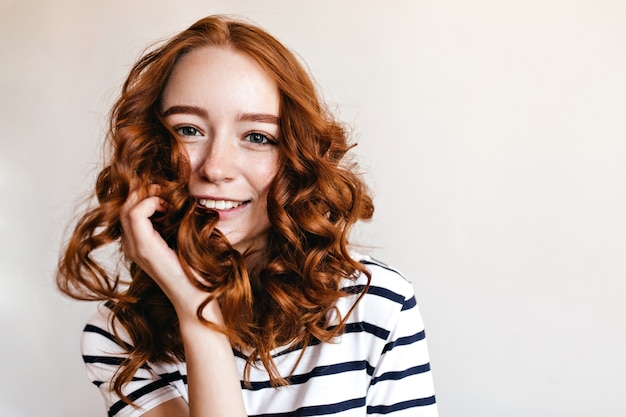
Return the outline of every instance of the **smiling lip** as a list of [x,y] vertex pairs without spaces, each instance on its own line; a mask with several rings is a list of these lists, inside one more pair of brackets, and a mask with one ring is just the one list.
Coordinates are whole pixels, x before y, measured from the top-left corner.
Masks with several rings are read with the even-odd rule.
[[227,200],[221,199],[198,198],[197,202],[199,205],[209,209],[219,210],[222,211],[226,211],[234,209],[246,203],[246,201]]

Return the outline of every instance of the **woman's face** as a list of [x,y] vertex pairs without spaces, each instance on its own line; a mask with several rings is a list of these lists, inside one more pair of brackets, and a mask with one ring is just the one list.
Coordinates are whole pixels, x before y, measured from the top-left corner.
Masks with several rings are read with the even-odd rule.
[[275,175],[279,156],[277,143],[280,133],[278,124],[279,108],[279,94],[276,84],[252,58],[240,52],[228,48],[206,47],[194,50],[183,56],[175,66],[163,92],[161,110],[166,122],[177,132],[179,140],[185,145],[192,169],[189,185],[191,196],[201,208],[216,210],[219,214],[218,229],[226,236],[233,247],[238,250],[263,247],[270,224],[268,217],[266,200],[269,186]]

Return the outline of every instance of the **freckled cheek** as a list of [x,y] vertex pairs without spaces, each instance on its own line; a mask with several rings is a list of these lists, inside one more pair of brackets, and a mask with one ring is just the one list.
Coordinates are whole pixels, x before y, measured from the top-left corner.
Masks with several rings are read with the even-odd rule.
[[192,150],[186,148],[187,159],[188,159],[190,165],[191,171],[192,176],[197,174],[205,162],[200,152]]
[[261,187],[266,193],[277,172],[278,168],[276,159],[272,159],[274,160],[269,160],[262,164],[258,164],[255,171],[253,174],[254,177],[259,178],[257,183],[260,189]]
[[197,167],[198,163],[198,157],[197,152],[195,152],[186,145],[183,145],[182,149],[183,149],[185,157],[189,162],[190,166],[194,171]]

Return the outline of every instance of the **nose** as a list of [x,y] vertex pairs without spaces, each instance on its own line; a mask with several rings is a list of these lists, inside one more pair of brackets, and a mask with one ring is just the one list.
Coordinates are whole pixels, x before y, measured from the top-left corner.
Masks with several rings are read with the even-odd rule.
[[200,163],[198,169],[198,174],[205,180],[212,183],[218,183],[234,179],[237,171],[237,146],[225,136],[220,136],[206,142],[202,154]]

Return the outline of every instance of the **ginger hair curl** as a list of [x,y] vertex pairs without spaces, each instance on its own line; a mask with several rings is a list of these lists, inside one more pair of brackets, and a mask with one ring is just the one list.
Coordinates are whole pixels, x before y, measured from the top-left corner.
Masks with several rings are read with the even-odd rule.
[[[80,300],[108,300],[112,306],[113,316],[129,333],[133,344],[113,380],[114,391],[128,402],[121,389],[146,361],[176,362],[185,358],[176,315],[172,305],[156,283],[133,262],[129,262],[130,283],[111,272],[97,260],[93,251],[119,241],[121,235],[120,210],[131,190],[159,183],[169,209],[152,217],[154,227],[177,254],[189,279],[207,292],[207,300],[198,308],[198,316],[209,301],[216,297],[222,310],[226,326],[219,329],[228,335],[234,348],[248,349],[245,379],[249,377],[250,367],[261,361],[275,386],[287,384],[289,376],[279,375],[270,351],[281,346],[304,349],[312,343],[330,341],[343,331],[346,317],[339,317],[334,305],[345,294],[340,287],[341,282],[369,272],[350,256],[347,248],[349,231],[357,221],[371,219],[373,212],[372,201],[353,164],[345,158],[351,147],[345,131],[321,102],[311,78],[292,53],[277,40],[259,27],[223,16],[210,16],[200,20],[161,46],[147,53],[133,67],[112,110],[107,138],[110,155],[96,182],[97,205],[80,218],[59,262],[57,285],[63,293]],[[232,48],[253,58],[276,82],[280,99],[279,166],[267,197],[268,216],[271,224],[261,266],[248,270],[246,260],[254,254],[236,252],[216,227],[217,213],[196,210],[188,191],[190,165],[184,149],[160,115],[160,98],[173,68],[182,56],[192,50],[209,46]]]

